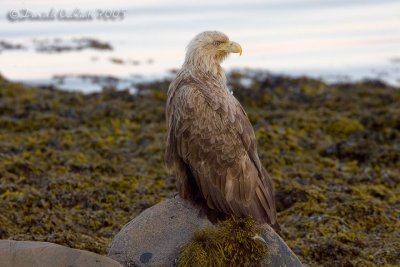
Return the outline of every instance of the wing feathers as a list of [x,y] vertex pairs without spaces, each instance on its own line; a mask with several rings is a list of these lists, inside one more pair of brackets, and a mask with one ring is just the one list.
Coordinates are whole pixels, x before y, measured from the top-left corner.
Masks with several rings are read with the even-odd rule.
[[185,171],[181,168],[177,168],[177,182],[179,191],[182,197],[188,195],[187,184],[191,184],[184,179],[194,179],[203,198],[207,201],[207,205],[211,208],[228,214],[232,213],[238,216],[252,215],[261,223],[268,222],[272,224],[276,223],[276,215],[272,183],[260,162],[257,153],[255,136],[251,125],[242,107],[228,92],[225,85],[222,86],[223,92],[218,88],[201,87],[202,79],[196,80],[196,86],[181,79],[177,88],[170,87],[168,94],[167,115],[168,135],[166,155],[167,166],[176,165],[179,160],[188,166],[192,176],[178,174]]

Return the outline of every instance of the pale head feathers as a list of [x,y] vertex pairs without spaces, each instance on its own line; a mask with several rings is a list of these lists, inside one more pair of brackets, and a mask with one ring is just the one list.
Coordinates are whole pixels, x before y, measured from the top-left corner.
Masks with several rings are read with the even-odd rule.
[[187,65],[184,67],[191,67],[206,73],[210,73],[216,76],[220,75],[224,77],[222,69],[220,65],[225,58],[232,52],[241,53],[241,47],[236,43],[229,40],[228,36],[221,32],[215,31],[206,31],[199,34],[192,39],[188,45],[184,65]]

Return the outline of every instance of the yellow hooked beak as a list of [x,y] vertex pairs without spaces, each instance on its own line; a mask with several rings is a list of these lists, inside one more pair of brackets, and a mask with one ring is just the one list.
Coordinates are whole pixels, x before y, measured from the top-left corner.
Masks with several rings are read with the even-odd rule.
[[225,44],[223,48],[222,46],[222,50],[229,53],[240,53],[241,56],[242,52],[242,49],[240,45],[241,44],[239,44],[235,42],[231,41],[231,42]]

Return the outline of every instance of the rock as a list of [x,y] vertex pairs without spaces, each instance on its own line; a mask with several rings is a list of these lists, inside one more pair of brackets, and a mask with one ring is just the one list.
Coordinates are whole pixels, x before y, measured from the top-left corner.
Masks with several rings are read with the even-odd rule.
[[61,267],[122,267],[119,263],[107,257],[90,252],[66,247],[52,243],[46,242],[24,241],[0,240],[0,267],[55,267],[53,266]]
[[[108,256],[124,265],[125,267],[164,266],[176,266],[177,260],[179,256],[181,248],[188,243],[192,237],[195,230],[213,227],[212,223],[205,217],[199,217],[199,208],[180,198],[177,197],[160,203],[152,207],[147,209],[134,219],[124,226],[122,230],[115,236],[110,246]],[[266,241],[268,254],[262,262],[262,266],[302,266],[299,260],[281,238],[276,234],[272,228],[265,224],[261,227],[263,230],[263,237]]]

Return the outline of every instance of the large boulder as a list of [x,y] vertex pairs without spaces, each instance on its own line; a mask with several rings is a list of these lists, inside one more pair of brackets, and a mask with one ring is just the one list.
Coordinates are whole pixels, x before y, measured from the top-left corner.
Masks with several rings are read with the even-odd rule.
[[[199,207],[193,205],[189,202],[178,197],[160,203],[152,207],[147,209],[134,219],[124,226],[122,230],[115,236],[109,249],[108,257],[115,259],[126,267],[153,266],[175,266],[182,247],[188,243],[193,236],[195,230],[213,227],[212,223],[205,217],[199,215]],[[265,239],[268,253],[262,262],[262,266],[302,266],[299,260],[281,238],[276,234],[272,228],[267,225],[262,225],[263,237]]]
[[52,243],[46,242],[24,241],[0,240],[0,267],[82,267],[123,267],[119,263],[109,258],[90,252],[66,247]]

